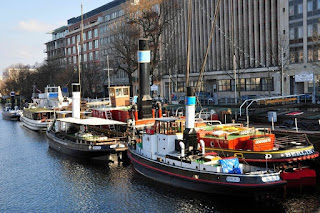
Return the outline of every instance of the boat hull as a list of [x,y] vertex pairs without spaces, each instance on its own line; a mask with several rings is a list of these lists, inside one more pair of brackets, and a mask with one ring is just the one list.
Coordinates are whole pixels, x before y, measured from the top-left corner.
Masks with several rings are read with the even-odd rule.
[[248,177],[241,176],[238,183],[237,181],[239,177],[232,174],[213,173],[201,171],[196,172],[192,170],[179,168],[170,165],[145,158],[134,152],[129,149],[128,154],[132,164],[136,171],[144,176],[159,182],[180,188],[207,193],[228,194],[244,196],[248,196],[267,191],[273,191],[277,189],[282,189],[286,181],[279,180],[274,182],[264,183],[258,179],[262,177]]
[[285,163],[293,161],[301,161],[313,159],[319,156],[319,153],[315,151],[313,145],[309,145],[311,146],[306,146],[296,149],[298,148],[276,151],[262,151],[264,152],[252,151],[237,150],[227,149],[221,149],[217,148],[209,147],[206,148],[206,152],[215,152],[223,156],[229,157],[230,156],[235,157],[233,156],[238,157],[240,161],[245,160],[246,162],[255,163],[266,163],[264,162],[273,163]]
[[46,134],[49,139],[49,148],[58,152],[71,156],[82,158],[93,158],[107,155],[112,154],[118,152],[122,152],[127,150],[127,148],[111,148],[110,145],[93,145],[76,143],[72,141],[56,137],[54,133],[47,131]]
[[2,112],[2,115],[3,119],[10,120],[19,120],[20,118],[20,114],[16,113],[4,112]]
[[32,130],[37,131],[45,131],[47,128],[47,126],[49,122],[42,122],[39,120],[34,120],[27,118],[23,116],[21,116],[20,120],[21,120],[24,126]]

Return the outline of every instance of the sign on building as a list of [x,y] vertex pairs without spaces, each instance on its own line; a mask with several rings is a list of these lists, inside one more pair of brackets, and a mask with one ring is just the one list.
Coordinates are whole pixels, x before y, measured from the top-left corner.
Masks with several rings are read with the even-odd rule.
[[314,75],[313,73],[303,72],[302,73],[295,75],[295,82],[308,82],[313,81],[313,75]]

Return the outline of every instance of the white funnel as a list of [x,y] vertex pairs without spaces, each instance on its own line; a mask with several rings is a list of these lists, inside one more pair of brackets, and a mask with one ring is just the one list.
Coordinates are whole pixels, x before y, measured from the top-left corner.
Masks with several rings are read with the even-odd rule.
[[73,83],[72,86],[72,116],[73,118],[77,118],[80,119],[80,101],[81,97],[80,92],[80,84],[76,83]]

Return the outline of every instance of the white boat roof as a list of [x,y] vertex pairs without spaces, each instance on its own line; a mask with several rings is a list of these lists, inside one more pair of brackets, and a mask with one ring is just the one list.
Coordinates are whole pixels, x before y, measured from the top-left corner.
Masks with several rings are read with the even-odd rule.
[[67,118],[61,118],[56,120],[68,123],[72,123],[82,125],[90,125],[94,126],[105,125],[126,125],[126,123],[114,120],[105,119],[93,117],[82,119],[75,118],[69,117]]
[[[70,110],[66,111],[56,111],[56,113],[61,114],[70,114],[73,112]],[[86,111],[80,111],[80,114],[89,114],[92,112]]]
[[156,118],[155,121],[168,122],[177,121],[175,120],[180,120],[180,118],[176,117],[162,117],[160,118]]

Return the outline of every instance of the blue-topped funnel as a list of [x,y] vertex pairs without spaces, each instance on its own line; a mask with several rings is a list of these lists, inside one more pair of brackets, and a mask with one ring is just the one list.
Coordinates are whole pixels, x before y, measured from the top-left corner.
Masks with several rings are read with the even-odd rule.
[[147,118],[151,118],[152,116],[152,99],[150,95],[150,66],[151,52],[149,48],[149,40],[147,39],[139,39],[138,56],[139,81],[139,87],[138,108],[138,118],[140,119]]

